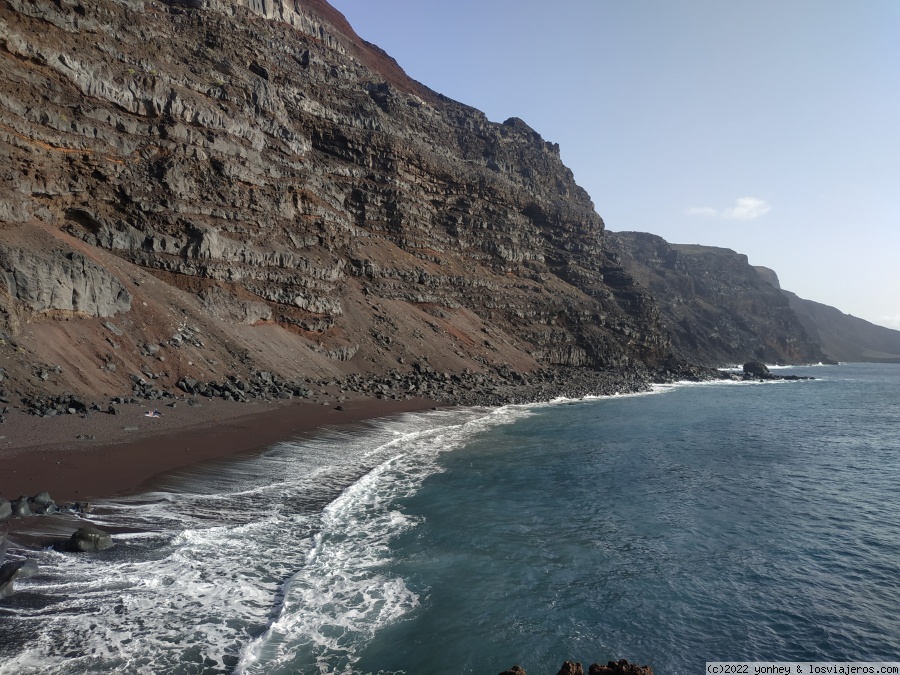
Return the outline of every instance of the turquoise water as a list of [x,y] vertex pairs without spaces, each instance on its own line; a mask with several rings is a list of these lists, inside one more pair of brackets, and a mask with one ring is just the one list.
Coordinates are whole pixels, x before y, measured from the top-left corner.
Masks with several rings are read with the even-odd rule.
[[816,376],[816,381],[662,386],[654,394],[489,410],[469,409],[406,416],[277,446],[259,457],[173,476],[157,493],[101,505],[100,521],[141,527],[144,532],[123,537],[114,555],[88,562],[48,551],[42,554],[43,575],[22,583],[14,603],[0,604],[0,672],[295,673],[495,673],[518,662],[534,675],[555,672],[566,658],[587,663],[622,658],[653,665],[655,673],[697,673],[707,660],[826,661],[893,661],[900,651],[900,366],[848,365],[783,371]]

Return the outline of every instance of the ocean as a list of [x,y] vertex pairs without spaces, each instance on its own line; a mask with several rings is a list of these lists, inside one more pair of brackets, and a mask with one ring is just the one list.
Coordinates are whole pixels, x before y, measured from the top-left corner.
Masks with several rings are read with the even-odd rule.
[[94,504],[98,525],[129,529],[108,552],[92,556],[39,551],[40,575],[17,583],[18,594],[0,602],[0,674],[52,673],[255,674],[319,673],[494,674],[518,663],[531,675],[554,674],[565,659],[590,663],[622,658],[652,666],[656,675],[700,673],[706,661],[900,661],[900,365],[854,364],[778,370],[817,378],[792,382],[657,385],[652,393],[498,408],[453,408],[381,420],[277,444],[261,455],[212,464],[167,476],[153,492]]

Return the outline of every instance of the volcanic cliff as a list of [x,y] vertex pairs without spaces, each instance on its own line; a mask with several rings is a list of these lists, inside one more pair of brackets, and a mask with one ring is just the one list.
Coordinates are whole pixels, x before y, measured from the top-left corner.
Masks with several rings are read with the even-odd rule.
[[[690,349],[651,295],[604,245],[604,226],[590,199],[560,160],[559,149],[515,117],[500,124],[413,81],[381,50],[357,37],[344,18],[323,0],[59,0],[55,3],[0,0],[0,147],[6,160],[0,168],[0,356],[8,386],[17,393],[73,391],[88,395],[174,390],[175,384],[267,373],[290,380],[410,372],[515,374],[559,367],[584,367],[597,371],[673,368],[678,356],[709,364],[741,358],[726,349]],[[789,337],[779,359],[807,359],[814,351]],[[741,342],[740,352],[766,359],[782,338],[765,338],[762,351]],[[689,328],[695,334],[712,329],[712,320]]]
[[825,360],[821,348],[809,335],[782,293],[761,277],[757,269],[750,265],[746,256],[727,249],[705,246],[672,244],[655,235],[635,232],[607,233],[608,247],[632,277],[652,293],[660,309],[664,328],[671,337],[673,349],[680,358],[692,363],[713,366],[757,360],[769,363],[813,363]]

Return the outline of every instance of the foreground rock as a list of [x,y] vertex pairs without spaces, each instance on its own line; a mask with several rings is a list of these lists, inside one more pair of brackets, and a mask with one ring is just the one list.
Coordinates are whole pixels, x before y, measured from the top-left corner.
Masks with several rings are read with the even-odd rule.
[[112,536],[97,527],[88,525],[78,529],[71,537],[68,544],[69,550],[80,552],[97,552],[105,550],[113,546]]
[[33,515],[28,498],[22,495],[20,498],[12,502],[12,512],[14,516],[21,518],[28,517]]
[[35,562],[28,560],[14,562],[8,562],[0,566],[0,598],[8,597],[14,593],[14,582],[19,579],[24,579],[35,575],[38,571],[38,566]]
[[[649,665],[639,666],[622,659],[617,662],[609,661],[606,666],[595,663],[589,667],[588,675],[652,675],[652,669]],[[565,661],[556,675],[584,675],[584,670],[580,662]],[[516,665],[511,668],[498,675],[526,675],[526,671],[521,667]]]
[[596,663],[590,666],[588,675],[652,675],[652,669],[649,665],[641,666],[629,663],[627,660],[622,659],[617,662],[609,661],[605,667]]

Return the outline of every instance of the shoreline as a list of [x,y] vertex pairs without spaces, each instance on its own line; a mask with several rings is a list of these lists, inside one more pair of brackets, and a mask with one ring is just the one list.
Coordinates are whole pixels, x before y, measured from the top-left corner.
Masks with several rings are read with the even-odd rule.
[[[97,410],[50,416],[29,415],[19,407],[0,427],[0,498],[11,499],[46,492],[60,505],[139,491],[156,477],[169,472],[245,453],[261,452],[275,443],[331,426],[340,426],[397,414],[456,405],[494,406],[549,401],[562,397],[572,399],[648,393],[653,385],[683,381],[709,381],[738,378],[706,369],[689,368],[652,375],[645,371],[588,371],[560,368],[539,373],[530,381],[517,374],[504,374],[492,379],[472,375],[451,377],[431,372],[403,381],[397,376],[328,383],[330,389],[339,389],[345,396],[323,389],[320,393],[329,400],[261,397],[234,401],[207,391],[204,397],[179,398],[162,407],[160,419],[146,416],[148,401],[116,404],[114,414]],[[808,379],[770,375],[763,365],[761,373],[743,373],[742,379]]]
[[[156,475],[245,452],[259,451],[279,441],[326,426],[347,424],[401,413],[451,405],[492,406],[617,393],[631,393],[648,390],[652,379],[646,371],[589,371],[564,367],[532,373],[530,378],[506,371],[490,375],[467,374],[448,376],[423,366],[411,374],[390,373],[366,378],[351,376],[343,379],[308,383],[320,391],[297,385],[307,395],[302,398],[282,397],[294,386],[276,379],[255,378],[245,389],[193,382],[183,383],[190,391],[180,398],[156,400],[116,399],[113,415],[100,406],[86,406],[79,412],[69,404],[17,407],[0,427],[0,497],[10,500],[46,491],[57,504],[86,501],[136,490]],[[144,414],[158,405],[163,417],[154,420]]]
[[[426,398],[403,400],[368,398],[353,398],[336,406],[294,401],[264,401],[249,403],[206,401],[202,410],[186,406],[182,409],[162,408],[163,418],[157,419],[144,417],[147,407],[136,404],[122,406],[118,414],[95,413],[88,417],[70,415],[50,420],[38,418],[21,413],[10,417],[0,430],[0,496],[11,500],[23,495],[30,497],[45,490],[59,504],[103,498],[139,491],[159,476],[172,471],[246,453],[261,452],[275,443],[332,426],[340,426],[408,412],[429,410],[443,404]],[[39,443],[28,443],[32,439],[42,439]]]

